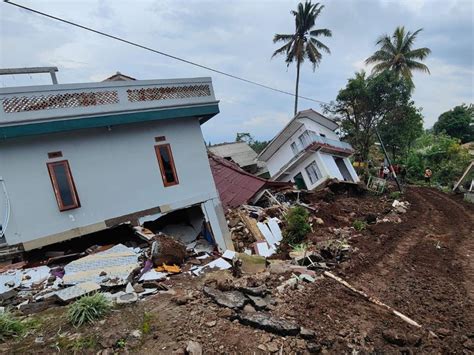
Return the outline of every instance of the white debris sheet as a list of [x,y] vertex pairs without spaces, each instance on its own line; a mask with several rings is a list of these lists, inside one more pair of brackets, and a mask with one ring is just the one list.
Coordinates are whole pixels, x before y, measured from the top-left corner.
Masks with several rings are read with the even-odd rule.
[[92,292],[100,290],[100,286],[96,283],[87,281],[89,282],[84,282],[77,285],[60,290],[55,292],[56,296],[63,301],[68,301],[74,299]]
[[10,270],[0,274],[0,294],[1,294],[15,288],[22,287],[20,288],[28,289],[35,285],[42,283],[48,279],[50,275],[50,268],[47,266],[41,266],[22,270]]
[[221,257],[221,258],[216,259],[205,265],[200,267],[196,267],[196,268],[191,270],[193,274],[197,276],[201,274],[201,272],[205,269],[211,269],[216,268],[222,270],[228,269],[232,267],[232,265],[225,260]]
[[165,280],[168,275],[168,273],[163,272],[159,272],[153,269],[151,269],[145,273],[140,277],[139,281],[144,281],[161,280]]
[[257,225],[260,231],[268,244],[268,246],[266,246],[261,243],[260,242],[256,244],[256,250],[258,255],[265,256],[267,257],[273,254],[276,250],[282,239],[282,233],[278,223],[281,221],[276,218],[271,218],[263,222],[258,222]]
[[63,280],[65,284],[76,284],[86,282],[92,282],[104,285],[123,285],[127,283],[127,278],[135,268],[139,267],[138,258],[138,254],[131,248],[126,247],[122,244],[118,244],[108,250],[94,254],[89,255],[71,262],[64,267],[65,273]]

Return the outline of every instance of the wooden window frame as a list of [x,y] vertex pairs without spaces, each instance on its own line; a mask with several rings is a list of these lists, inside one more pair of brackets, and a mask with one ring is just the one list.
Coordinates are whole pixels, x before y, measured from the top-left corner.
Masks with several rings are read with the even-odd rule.
[[[170,144],[166,143],[168,144],[163,144],[155,145],[155,152],[158,162],[164,186],[167,187],[178,185],[179,183],[178,174],[177,176],[176,168]],[[166,177],[165,171],[162,159],[161,160],[161,155],[159,151],[161,147],[165,147],[168,151],[169,156],[172,169],[175,180],[174,182],[167,182]]]
[[[51,181],[53,189],[59,209],[61,212],[81,207],[80,202],[74,181],[72,176],[71,171],[68,160],[60,160],[62,161],[48,162],[47,166]],[[72,195],[74,203],[70,205],[64,205],[59,189],[58,183],[54,171],[54,165],[65,165],[66,174],[68,182]]]

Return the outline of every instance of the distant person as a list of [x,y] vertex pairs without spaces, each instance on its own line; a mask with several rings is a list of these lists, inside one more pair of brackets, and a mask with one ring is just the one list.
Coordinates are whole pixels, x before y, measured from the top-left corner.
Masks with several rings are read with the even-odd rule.
[[425,181],[429,186],[431,182],[432,173],[432,170],[428,167],[425,169],[424,176]]
[[384,166],[383,171],[383,178],[386,179],[389,177],[390,171],[388,167],[386,166]]
[[383,178],[384,176],[383,169],[384,171],[384,165],[382,164],[379,169],[379,178]]
[[406,166],[402,166],[400,170],[400,176],[403,184],[404,182],[405,184],[406,180],[407,171],[405,167]]

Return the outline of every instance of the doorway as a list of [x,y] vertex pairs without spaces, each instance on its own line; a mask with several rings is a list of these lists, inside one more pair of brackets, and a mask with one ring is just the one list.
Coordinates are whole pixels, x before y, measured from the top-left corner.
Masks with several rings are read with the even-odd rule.
[[307,187],[303,177],[301,173],[298,173],[294,178],[295,183],[298,189],[303,190],[301,189],[307,190]]
[[338,168],[340,172],[343,177],[344,181],[354,182],[354,181],[343,159],[339,157],[333,157]]

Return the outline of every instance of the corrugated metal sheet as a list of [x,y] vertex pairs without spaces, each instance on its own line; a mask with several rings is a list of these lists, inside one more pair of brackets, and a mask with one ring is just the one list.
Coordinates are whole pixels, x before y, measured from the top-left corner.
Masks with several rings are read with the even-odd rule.
[[284,186],[288,183],[275,182],[269,181],[252,175],[244,171],[236,164],[210,153],[209,158],[210,166],[219,195],[224,208],[234,208],[246,203],[263,188],[270,186]]

